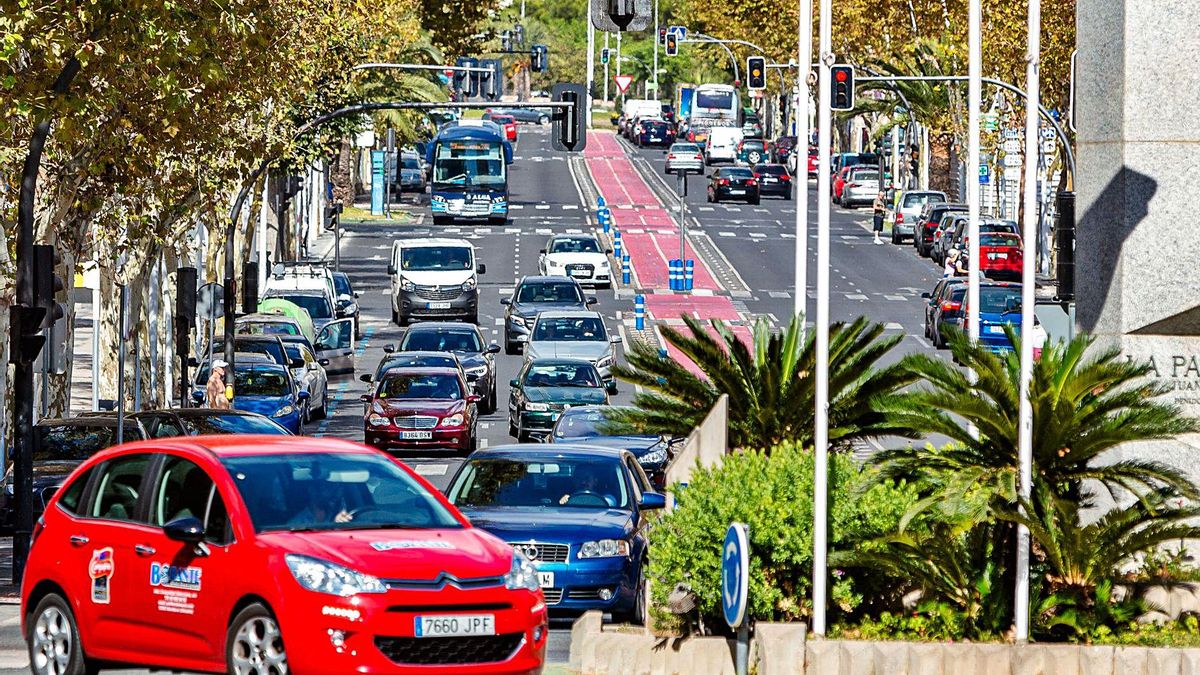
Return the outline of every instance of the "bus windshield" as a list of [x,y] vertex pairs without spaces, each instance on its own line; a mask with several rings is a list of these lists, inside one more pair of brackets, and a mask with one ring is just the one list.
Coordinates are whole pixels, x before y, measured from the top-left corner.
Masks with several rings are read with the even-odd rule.
[[434,162],[433,183],[469,187],[489,187],[504,188],[506,181],[506,170],[502,144],[496,141],[476,140],[438,142]]
[[701,90],[697,92],[694,107],[699,108],[708,108],[728,110],[732,109],[736,105],[733,91],[709,90]]

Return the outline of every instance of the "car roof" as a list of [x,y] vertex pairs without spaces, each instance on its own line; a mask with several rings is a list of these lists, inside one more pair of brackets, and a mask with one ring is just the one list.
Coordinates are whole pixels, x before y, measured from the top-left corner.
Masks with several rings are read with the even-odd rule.
[[630,453],[626,449],[572,443],[552,444],[530,443],[494,446],[474,451],[468,459],[497,458],[514,458],[543,460],[554,457],[560,457],[566,459],[588,459],[601,458],[617,460]]
[[542,318],[602,318],[598,311],[582,310],[549,310],[540,312],[538,315],[539,320]]
[[474,248],[473,244],[465,239],[457,238],[432,237],[426,238],[399,239],[394,241],[401,247],[457,246]]
[[241,410],[231,409],[199,408],[171,408],[163,410],[151,410],[141,411],[133,414],[143,416],[153,414],[172,413],[182,418],[195,417],[202,417],[216,415],[227,415],[247,417],[263,417],[256,413]]
[[554,283],[556,284],[569,283],[573,285],[579,285],[576,279],[562,275],[530,275],[522,278],[518,285],[523,285],[529,283]]
[[531,366],[538,365],[573,365],[577,366],[582,365],[591,365],[591,362],[585,359],[562,357],[550,357],[546,358],[537,358],[530,361]]
[[337,453],[341,454],[372,453],[369,448],[353,442],[327,437],[238,434],[177,437],[126,444],[122,448],[163,449],[173,447],[207,451],[219,457],[238,457],[264,455],[304,454],[320,454]]
[[116,427],[116,412],[104,411],[97,413],[90,413],[86,416],[82,416],[65,418],[49,418],[40,420],[33,426],[70,426],[93,427]]
[[586,233],[573,233],[571,234],[560,234],[552,235],[552,240],[578,240],[582,239],[593,240],[597,240],[596,234]]
[[433,358],[446,358],[457,361],[459,357],[453,352],[426,350],[414,350],[410,351],[398,351],[384,355],[383,360],[418,357]]

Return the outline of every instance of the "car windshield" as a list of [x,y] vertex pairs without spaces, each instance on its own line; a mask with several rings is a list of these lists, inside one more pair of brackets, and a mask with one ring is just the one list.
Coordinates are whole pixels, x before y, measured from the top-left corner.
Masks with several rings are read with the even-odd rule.
[[985,222],[980,224],[980,233],[1008,233],[1017,234],[1017,225],[1010,221],[1006,221],[998,222],[995,221],[991,222]]
[[418,158],[410,156],[402,158],[402,169],[419,170],[420,166]]
[[427,399],[456,401],[464,398],[460,382],[458,376],[447,374],[432,374],[402,373],[391,371],[386,374],[377,391],[377,397],[387,399]]
[[983,246],[996,246],[1019,247],[1021,242],[1016,236],[1007,234],[996,233],[992,234],[981,234],[979,243]]
[[1001,313],[1014,306],[1019,310],[1021,297],[1020,296],[1021,290],[1019,286],[1013,287],[980,287],[980,305],[982,313]]
[[734,97],[733,92],[727,91],[723,91],[701,90],[696,93],[695,104],[695,108],[718,108],[727,110],[733,107]]
[[[116,427],[68,424],[56,425],[39,425],[34,426],[34,445],[32,459],[36,462],[82,461],[100,450],[116,445]],[[135,425],[126,425],[124,439],[135,439],[139,438]]]
[[245,368],[237,367],[235,374],[235,391],[237,395],[248,396],[267,396],[278,397],[290,394],[290,383],[286,374],[282,369],[275,367],[253,367]]
[[236,323],[237,334],[265,335],[300,335],[300,328],[295,324],[290,322],[274,321],[240,321]]
[[[453,513],[393,461],[380,455],[364,453],[296,453],[229,457],[223,461],[245,503],[256,532],[283,531],[324,531],[366,529],[434,529],[463,527]],[[381,552],[389,547],[446,548],[440,541],[418,542],[410,541],[371,541],[370,545]]]
[[524,379],[524,387],[573,387],[596,388],[601,386],[599,374],[590,363],[572,364],[535,364],[531,365]]
[[557,509],[583,508],[592,509],[629,509],[629,496],[620,461],[614,460],[557,458],[549,459],[498,458],[471,459],[459,474],[449,493],[451,502],[460,507],[475,508],[500,507],[541,507]]
[[333,278],[335,290],[339,295],[352,295],[352,291],[348,276],[344,274],[335,274]]
[[754,178],[753,173],[748,169],[740,169],[726,169],[722,171],[722,176],[730,178]]
[[585,438],[610,435],[609,430],[611,424],[605,411],[597,409],[587,410],[577,410],[564,411],[555,427],[555,436],[559,438]]
[[288,301],[298,306],[307,311],[311,318],[316,319],[329,319],[333,318],[333,309],[328,299],[323,295],[317,295],[297,294],[291,295],[279,294],[268,297],[277,297]]
[[550,253],[600,253],[601,250],[598,243],[594,238],[588,237],[564,237],[557,238],[553,241],[549,250]]
[[517,303],[583,303],[583,296],[578,287],[571,283],[549,282],[535,282],[523,284],[517,292]]
[[472,257],[470,248],[461,246],[421,246],[403,248],[401,254],[401,269],[411,271],[466,270],[472,269]]
[[550,318],[542,316],[536,323],[532,339],[536,341],[605,341],[607,337],[603,323],[598,317],[556,317]]
[[757,165],[754,169],[755,173],[768,175],[779,176],[788,175],[786,168],[781,165]]
[[281,426],[263,417],[252,415],[225,413],[215,413],[203,415],[187,415],[179,417],[188,435],[231,434],[248,434],[291,435],[288,431]]
[[408,330],[401,344],[401,349],[405,351],[433,351],[479,353],[483,351],[481,340],[475,332],[470,330],[462,330],[447,329],[443,330]]

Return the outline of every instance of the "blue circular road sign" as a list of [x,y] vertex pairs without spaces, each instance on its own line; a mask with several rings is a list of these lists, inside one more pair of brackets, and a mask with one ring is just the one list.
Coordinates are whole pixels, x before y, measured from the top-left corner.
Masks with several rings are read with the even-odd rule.
[[748,598],[749,564],[749,554],[747,526],[740,523],[732,523],[728,529],[722,549],[722,575],[721,594],[722,606],[726,622],[732,628],[737,628],[744,624]]

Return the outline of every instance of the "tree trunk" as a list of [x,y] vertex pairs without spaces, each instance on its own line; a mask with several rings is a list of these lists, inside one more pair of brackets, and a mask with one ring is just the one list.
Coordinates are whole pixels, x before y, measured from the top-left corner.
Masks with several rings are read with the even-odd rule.
[[[48,417],[69,417],[72,411],[71,399],[74,364],[74,351],[75,325],[78,309],[71,292],[66,292],[57,299],[65,302],[66,311],[62,321],[65,329],[62,333],[63,339],[61,344],[51,345],[49,338],[45,348],[47,356],[51,350],[62,358],[59,367],[49,371],[45,388]],[[61,251],[62,261],[56,272],[68,285],[73,285],[76,262],[73,251]]]
[[354,159],[354,154],[351,140],[347,138],[342,141],[331,172],[331,181],[333,185],[333,202],[342,204],[346,208],[353,207],[355,192],[353,182],[352,167]]
[[953,134],[945,132],[930,132],[930,189],[944,192],[951,198],[957,200],[958,187],[954,169],[953,152]]

